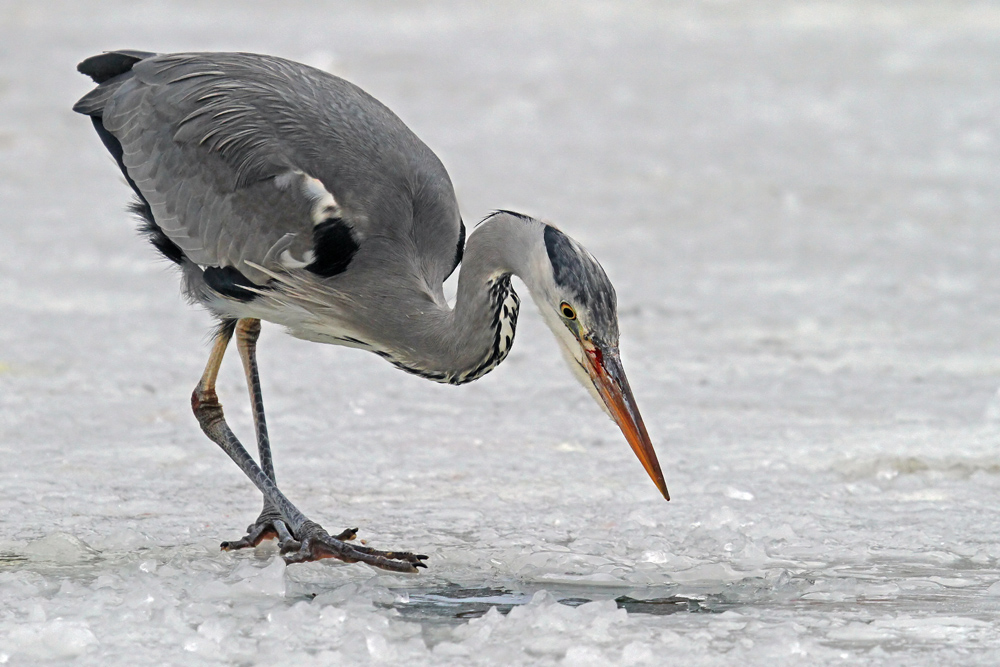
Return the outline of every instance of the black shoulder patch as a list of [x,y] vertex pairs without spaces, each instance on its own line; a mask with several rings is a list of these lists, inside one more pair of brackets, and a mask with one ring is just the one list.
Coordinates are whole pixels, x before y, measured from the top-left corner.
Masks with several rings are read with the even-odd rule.
[[448,273],[445,278],[446,279],[452,275],[452,274],[461,262],[464,256],[464,249],[466,238],[466,228],[463,221],[460,218],[460,232],[457,245],[455,257],[452,268]]
[[214,291],[224,296],[245,302],[254,299],[258,294],[247,289],[247,287],[260,288],[247,278],[237,269],[231,266],[224,267],[208,267],[203,272],[203,278],[206,285]]
[[328,218],[314,227],[313,232],[313,249],[315,260],[304,268],[323,277],[330,277],[340,274],[346,270],[359,248],[351,232],[351,228],[340,218]]

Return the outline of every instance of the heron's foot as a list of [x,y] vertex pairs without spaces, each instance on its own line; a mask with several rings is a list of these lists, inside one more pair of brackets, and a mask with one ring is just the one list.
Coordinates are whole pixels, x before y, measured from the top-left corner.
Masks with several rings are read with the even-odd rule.
[[382,551],[359,545],[349,544],[348,540],[356,538],[356,529],[347,529],[336,537],[332,537],[319,525],[308,520],[301,528],[302,540],[282,541],[281,550],[285,555],[286,563],[310,562],[326,558],[334,558],[347,562],[362,562],[378,568],[396,572],[415,573],[426,566],[423,562],[428,556],[404,552]]
[[280,514],[270,506],[265,507],[255,523],[247,527],[247,534],[239,540],[221,542],[221,550],[228,551],[255,547],[263,541],[269,539],[278,538],[281,545],[295,541]]

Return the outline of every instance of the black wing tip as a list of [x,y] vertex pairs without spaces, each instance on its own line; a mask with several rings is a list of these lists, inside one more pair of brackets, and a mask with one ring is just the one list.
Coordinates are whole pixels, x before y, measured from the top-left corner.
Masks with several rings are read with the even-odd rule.
[[156,53],[132,50],[116,50],[89,57],[78,64],[77,70],[81,73],[90,77],[95,83],[100,84],[129,71],[137,62],[156,55]]
[[136,199],[127,206],[127,210],[140,220],[139,233],[145,236],[163,257],[177,265],[182,265],[186,258],[181,248],[170,239],[156,223],[148,202],[137,193]]

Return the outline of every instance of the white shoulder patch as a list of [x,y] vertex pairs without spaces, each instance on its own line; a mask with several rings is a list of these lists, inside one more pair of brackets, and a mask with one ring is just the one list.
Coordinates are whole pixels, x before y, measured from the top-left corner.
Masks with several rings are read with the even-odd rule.
[[276,186],[284,191],[297,182],[302,194],[312,203],[311,218],[314,226],[330,218],[341,218],[340,208],[333,195],[325,187],[321,181],[300,170],[291,170],[278,175],[274,180]]
[[341,218],[339,206],[331,193],[327,191],[321,181],[303,173],[302,191],[312,202],[312,218],[314,226],[329,218]]

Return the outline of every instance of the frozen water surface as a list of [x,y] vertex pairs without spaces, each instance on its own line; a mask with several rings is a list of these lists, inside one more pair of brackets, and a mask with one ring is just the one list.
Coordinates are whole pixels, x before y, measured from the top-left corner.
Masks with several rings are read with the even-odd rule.
[[[991,3],[747,2],[465,4],[394,3],[8,2],[0,4],[0,631],[0,664],[312,664],[599,665],[724,664],[996,664],[1000,651],[1000,225],[1000,9]],[[166,51],[239,49],[280,54],[349,77],[392,107],[440,154],[454,178],[467,222],[501,206],[556,220],[600,257],[619,290],[624,360],[675,500],[663,503],[619,433],[569,375],[532,306],[526,304],[514,351],[499,370],[466,388],[443,387],[400,373],[371,354],[304,343],[265,328],[260,357],[280,483],[306,512],[332,530],[358,526],[373,546],[416,549],[432,556],[420,576],[395,576],[330,561],[287,568],[272,549],[220,554],[218,542],[238,536],[260,507],[255,490],[200,432],[186,405],[207,355],[208,317],[181,302],[175,276],[136,235],[124,208],[128,191],[86,120],[69,109],[90,84],[73,69],[86,55],[121,47]],[[251,423],[237,362],[228,358],[219,389],[229,417],[246,438]]]

